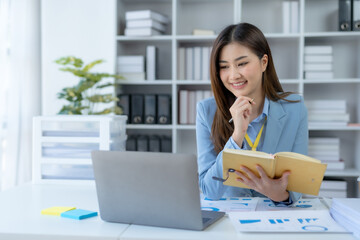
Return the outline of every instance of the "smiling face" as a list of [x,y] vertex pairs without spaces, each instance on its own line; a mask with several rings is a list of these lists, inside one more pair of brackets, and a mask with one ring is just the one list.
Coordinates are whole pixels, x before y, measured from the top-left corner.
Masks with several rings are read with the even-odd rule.
[[225,46],[224,46],[220,53],[219,60],[220,73],[220,77],[225,87],[237,97],[241,96],[245,96],[258,99],[263,95],[262,84],[262,73],[266,70],[268,59],[266,53],[261,59],[256,55],[247,47],[236,42],[233,42]]

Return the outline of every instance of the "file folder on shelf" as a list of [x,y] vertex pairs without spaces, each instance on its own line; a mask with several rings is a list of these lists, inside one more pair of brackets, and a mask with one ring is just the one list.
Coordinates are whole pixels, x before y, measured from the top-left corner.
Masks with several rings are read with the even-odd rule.
[[146,94],[144,98],[144,110],[145,124],[155,124],[156,122],[156,95],[152,94]]
[[159,96],[158,94],[157,104],[157,108],[158,112],[157,117],[157,123],[162,124],[171,124],[171,99],[170,95],[160,94]]
[[132,94],[131,97],[131,123],[136,124],[142,124],[144,121],[144,96],[140,94]]
[[355,31],[360,31],[360,0],[352,0],[352,30]]
[[137,139],[137,151],[141,151],[144,152],[149,150],[148,145],[148,136],[144,135],[140,135]]
[[136,151],[137,147],[137,140],[135,136],[129,136],[126,143],[126,151]]
[[152,152],[160,152],[160,138],[158,136],[154,135],[149,137],[149,151]]
[[118,97],[119,100],[117,104],[122,110],[122,115],[124,115],[128,116],[127,123],[129,122],[130,114],[130,95],[128,94],[119,94]]
[[339,31],[350,31],[351,29],[351,0],[339,0]]
[[172,152],[172,148],[171,144],[172,146],[171,138],[167,136],[162,136],[160,141],[161,145],[161,152]]

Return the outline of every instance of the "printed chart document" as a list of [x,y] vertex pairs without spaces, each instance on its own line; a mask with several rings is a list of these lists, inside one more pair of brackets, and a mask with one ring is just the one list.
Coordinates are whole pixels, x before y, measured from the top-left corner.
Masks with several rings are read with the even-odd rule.
[[218,200],[214,200],[201,196],[201,206],[202,210],[213,211],[232,212],[236,212],[241,211],[239,212],[255,211],[258,202],[258,198],[245,198],[237,197],[225,198],[221,198]]
[[[241,165],[248,167],[253,173],[259,175],[255,165],[261,165],[264,170],[270,178],[280,178],[284,171],[289,170],[291,171],[288,181],[288,185],[287,190],[313,195],[317,195],[321,185],[327,165],[320,162],[322,161],[301,154],[290,152],[280,152],[273,155],[258,151],[227,149],[223,151],[223,177],[226,177],[229,169],[234,169],[240,172],[243,172],[239,170]],[[236,173],[229,173],[229,177],[223,184],[243,188],[249,188],[248,186],[238,181]]]
[[234,226],[238,232],[301,232],[305,233],[310,232],[345,233],[347,231],[333,220],[328,210],[318,210],[314,211],[303,210],[301,211],[265,211],[243,212],[232,212],[228,214]]
[[270,199],[266,198],[259,198],[259,200],[257,204],[256,211],[267,211],[294,210],[328,210],[327,206],[324,205],[318,198],[308,199],[300,199],[295,203],[291,206],[275,206],[273,202]]

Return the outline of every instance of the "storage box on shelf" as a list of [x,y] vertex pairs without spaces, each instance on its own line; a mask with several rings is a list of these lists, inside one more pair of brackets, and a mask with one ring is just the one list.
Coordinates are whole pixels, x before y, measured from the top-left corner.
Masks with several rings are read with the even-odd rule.
[[93,179],[93,173],[91,159],[91,151],[96,150],[104,150],[125,151],[126,135],[126,116],[82,116],[59,115],[55,116],[42,116],[34,117],[33,122],[33,179],[34,183],[42,183],[46,182],[57,183],[63,183],[72,180],[79,180],[74,182],[83,183]]
[[[284,4],[286,0],[255,1],[251,0],[161,0],[142,1],[118,0],[118,35],[116,39],[118,56],[123,55],[145,55],[147,45],[154,45],[159,49],[158,62],[158,77],[155,81],[127,82],[121,91],[125,93],[135,93],[141,84],[143,93],[162,93],[164,86],[172,96],[172,124],[166,127],[158,125],[144,126],[129,126],[133,134],[148,128],[152,131],[157,130],[171,132],[173,152],[187,152],[196,153],[196,136],[194,124],[179,124],[188,122],[179,111],[182,105],[179,96],[179,91],[189,91],[210,90],[210,81],[203,79],[203,71],[199,71],[191,77],[186,76],[186,58],[186,48],[210,47],[217,35],[227,25],[242,22],[248,22],[256,25],[263,31],[269,42],[278,76],[285,91],[291,91],[302,94],[305,100],[346,100],[347,108],[351,123],[360,122],[360,72],[358,66],[360,59],[357,53],[360,46],[360,32],[339,32],[337,19],[338,11],[338,0],[320,0],[299,0],[288,10],[297,12],[297,18],[290,17],[291,26],[285,26],[284,21],[286,14]],[[348,184],[350,196],[356,196],[357,192],[354,186],[360,171],[360,126],[347,126],[338,127],[325,124],[321,126],[309,126],[310,137],[334,137],[340,139],[340,155],[345,166],[344,170],[328,170],[326,176],[346,177],[352,184]],[[124,36],[123,28],[125,24],[125,12],[146,9],[154,10],[168,16],[171,20],[165,36],[158,36],[133,38]],[[323,76],[319,79],[316,74],[305,78],[305,64],[315,60],[309,58],[305,53],[305,46],[330,46],[332,50],[331,58],[320,61],[332,61],[331,75]],[[216,35],[191,35],[195,29],[209,30]]]

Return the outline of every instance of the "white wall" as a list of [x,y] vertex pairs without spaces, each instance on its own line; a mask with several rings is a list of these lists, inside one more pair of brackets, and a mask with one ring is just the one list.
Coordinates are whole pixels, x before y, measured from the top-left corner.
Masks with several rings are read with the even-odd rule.
[[41,0],[41,10],[42,70],[42,115],[55,115],[66,101],[57,99],[57,94],[63,87],[70,87],[76,84],[80,80],[70,73],[58,70],[60,66],[54,62],[58,58],[71,55],[82,58],[85,63],[98,59],[103,59],[107,62],[94,67],[94,71],[115,73],[116,43],[116,0]]

